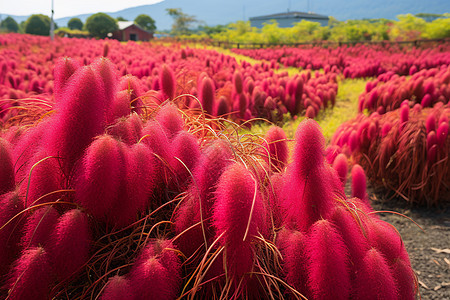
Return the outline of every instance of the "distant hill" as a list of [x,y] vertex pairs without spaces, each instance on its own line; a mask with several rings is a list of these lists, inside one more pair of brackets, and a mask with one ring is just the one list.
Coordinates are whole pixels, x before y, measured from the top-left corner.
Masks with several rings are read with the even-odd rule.
[[[290,11],[308,12],[307,1],[285,0],[281,1],[265,0],[229,0],[225,1],[217,0],[166,0],[159,3],[129,8],[116,12],[105,12],[114,17],[123,17],[131,21],[138,15],[144,13],[155,19],[158,30],[170,29],[173,21],[166,13],[166,8],[181,8],[183,12],[195,16],[204,24],[212,26],[220,24],[226,24],[251,17],[283,12],[287,11],[290,3]],[[309,0],[310,5],[309,11],[324,15],[332,16],[341,21],[351,19],[378,18],[395,19],[396,15],[410,13],[414,14],[421,13],[440,13],[450,12],[450,2],[446,0],[399,0],[395,1],[389,0],[353,0],[345,1],[323,0]],[[56,19],[58,26],[66,26],[70,17]],[[26,20],[28,16],[12,16],[18,22]],[[84,22],[90,14],[75,15]]]

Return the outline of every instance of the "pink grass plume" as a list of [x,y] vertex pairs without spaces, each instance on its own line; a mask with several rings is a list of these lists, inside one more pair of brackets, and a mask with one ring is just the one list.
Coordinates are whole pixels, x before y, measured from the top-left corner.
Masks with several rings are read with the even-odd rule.
[[86,263],[89,257],[90,241],[90,232],[87,215],[78,209],[74,209],[68,211],[62,215],[59,219],[52,237],[52,244],[49,248],[50,258],[52,264],[58,277],[62,280],[66,279],[74,274],[81,267]]
[[252,270],[254,257],[251,242],[258,233],[266,230],[266,222],[264,205],[256,185],[255,180],[250,172],[242,164],[236,163],[227,168],[220,178],[216,192],[216,203],[214,207],[213,222],[217,236],[224,234],[220,242],[225,248],[225,254],[228,274],[235,280],[236,285],[244,274]]
[[169,139],[171,139],[179,132],[183,130],[184,125],[184,121],[177,107],[173,103],[169,102],[162,107],[158,112],[156,116],[156,120],[162,127],[165,131]]
[[366,176],[364,171],[360,165],[359,164],[355,164],[352,168],[351,175],[352,181],[351,185],[352,191],[352,197],[356,197],[362,200],[369,201],[366,189],[367,189]]
[[81,67],[81,63],[77,60],[72,58],[64,57],[57,60],[53,73],[54,73],[54,89],[55,101],[58,102],[63,98],[63,91],[69,79],[75,72],[75,71]]
[[[266,143],[264,145],[268,152],[264,151],[263,155],[267,156],[268,154],[270,157],[270,161],[273,167],[272,169],[280,171],[284,170],[286,164],[287,164],[289,153],[287,143],[287,138],[285,133],[282,128],[276,126],[272,126],[267,132],[265,136]],[[268,158],[266,161],[269,162]]]
[[341,153],[337,155],[333,163],[333,167],[336,171],[342,184],[345,185],[347,179],[348,169],[348,160],[345,154]]
[[51,243],[51,238],[52,233],[55,229],[59,217],[59,213],[51,206],[48,206],[37,209],[31,216],[30,215],[24,227],[24,232],[21,240],[21,244],[24,249],[31,247],[36,247],[40,245],[46,247]]
[[176,80],[174,72],[171,67],[166,64],[164,64],[161,69],[160,72],[160,78],[159,76],[160,86],[163,93],[164,100],[169,99],[173,99],[175,95],[176,89]]
[[42,300],[48,299],[48,295],[51,278],[51,267],[49,261],[49,255],[41,246],[36,248],[32,248],[24,251],[22,255],[16,262],[10,274],[10,279],[8,284],[9,292],[8,299],[17,300],[27,299]]
[[333,224],[326,220],[319,220],[312,226],[306,242],[306,252],[308,256],[308,261],[307,265],[309,277],[308,284],[314,299],[348,299],[350,295],[351,282],[348,267],[348,250],[340,234],[336,229]]
[[366,252],[362,263],[359,268],[354,287],[353,294],[353,299],[362,299],[373,300],[382,299],[391,300],[400,299],[396,287],[392,273],[386,260],[381,253],[374,248],[372,248]]
[[124,299],[135,300],[135,293],[133,288],[132,288],[129,280],[123,276],[116,275],[110,278],[107,283],[99,300],[120,300]]
[[9,191],[12,191],[15,187],[15,183],[14,164],[13,166],[11,147],[9,142],[1,138],[0,139],[0,194],[3,194]]

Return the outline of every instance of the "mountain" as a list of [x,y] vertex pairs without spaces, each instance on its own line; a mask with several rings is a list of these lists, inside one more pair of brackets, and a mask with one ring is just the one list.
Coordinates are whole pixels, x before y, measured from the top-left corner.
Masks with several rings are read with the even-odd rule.
[[[128,20],[133,20],[138,14],[148,14],[155,20],[158,30],[170,29],[173,22],[172,18],[166,14],[166,8],[181,8],[184,13],[195,16],[203,24],[211,26],[233,22],[251,17],[276,13],[285,12],[289,9],[293,11],[310,11],[324,15],[332,16],[341,21],[350,19],[379,18],[393,19],[400,14],[435,13],[440,14],[450,11],[450,2],[446,0],[399,0],[395,1],[389,0],[352,0],[346,1],[324,0],[304,0],[300,1],[290,0],[277,1],[269,0],[229,0],[225,1],[215,0],[166,0],[155,4],[133,7],[115,12],[105,12],[115,18],[120,16]],[[84,22],[90,14],[55,19],[59,27],[66,26],[71,17],[78,17]],[[27,16],[12,16],[18,22],[26,20]]]

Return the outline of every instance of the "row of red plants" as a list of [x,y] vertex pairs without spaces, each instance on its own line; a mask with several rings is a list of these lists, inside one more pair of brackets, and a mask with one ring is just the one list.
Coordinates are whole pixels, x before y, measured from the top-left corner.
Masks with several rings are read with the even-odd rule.
[[[130,74],[136,77],[132,79],[135,97],[155,97],[162,101],[175,95],[188,94],[198,97],[199,102],[191,97],[185,98],[185,106],[191,108],[202,108],[210,115],[217,116],[230,115],[235,120],[249,120],[253,118],[264,118],[275,122],[281,120],[288,111],[291,115],[304,114],[310,117],[316,116],[320,110],[334,103],[338,89],[336,75],[306,72],[290,77],[287,72],[276,72],[265,62],[253,65],[245,62],[239,63],[233,57],[221,54],[214,50],[182,48],[175,44],[172,48],[148,43],[139,45],[133,42],[122,44],[114,40],[104,41],[69,39],[61,38],[52,43],[47,38],[23,35],[8,34],[0,36],[1,51],[3,55],[0,61],[0,98],[8,100],[1,103],[0,115],[5,119],[4,115],[21,104],[9,100],[13,99],[35,98],[52,100],[57,88],[53,83],[54,75],[52,69],[55,59],[60,56],[69,56],[82,65],[87,65],[96,57],[102,55],[109,58],[118,68],[118,73],[122,75]],[[171,87],[172,80],[176,86],[169,91],[164,85]]]
[[317,70],[322,69],[326,72],[333,72],[342,74],[346,78],[361,78],[378,76],[387,72],[392,72],[399,75],[411,75],[421,70],[439,67],[450,64],[450,43],[445,43],[435,47],[421,48],[409,47],[374,45],[361,45],[324,48],[319,46],[294,48],[285,46],[284,47],[261,49],[233,49],[232,51],[255,59],[268,61],[272,63],[279,63],[286,67],[292,67],[306,69]]
[[438,103],[431,108],[405,100],[399,108],[381,115],[374,111],[370,116],[359,114],[356,118],[342,124],[337,130],[332,139],[333,151],[342,152],[364,167],[371,181],[377,186],[383,186],[387,189],[395,192],[395,196],[401,197],[408,201],[422,205],[433,206],[446,203],[450,197],[450,158],[450,138],[448,134],[449,130],[450,110],[449,104]]
[[[218,299],[242,298],[381,299],[414,299],[418,286],[403,243],[395,228],[379,219],[365,197],[365,178],[360,174],[353,177],[355,199],[345,197],[343,180],[325,158],[325,142],[318,123],[308,118],[297,127],[293,154],[289,156],[287,136],[279,127],[273,127],[264,138],[237,134],[239,127],[235,122],[226,127],[185,106],[188,96],[180,96],[170,65],[158,66],[160,92],[143,90],[145,97],[138,95],[142,82],[134,76],[120,76],[120,72],[110,60],[101,58],[84,67],[75,59],[58,59],[54,72],[54,97],[38,99],[16,108],[17,113],[6,118],[0,141],[1,194],[0,199],[0,266],[1,294],[11,299],[84,298],[119,299],[174,299],[178,297]],[[244,68],[231,73],[233,94],[242,95],[247,77]],[[212,77],[203,74],[202,84]],[[321,81],[320,76],[308,80]]]
[[444,104],[448,103],[450,96],[450,65],[443,65],[439,68],[434,68],[420,71],[409,77],[396,75],[391,72],[380,75],[377,79],[367,82],[365,90],[359,97],[358,108],[359,111],[368,110],[370,113],[375,111],[380,114],[400,108],[401,103],[406,100],[410,100],[410,105],[419,104],[423,107],[431,107],[440,102]]

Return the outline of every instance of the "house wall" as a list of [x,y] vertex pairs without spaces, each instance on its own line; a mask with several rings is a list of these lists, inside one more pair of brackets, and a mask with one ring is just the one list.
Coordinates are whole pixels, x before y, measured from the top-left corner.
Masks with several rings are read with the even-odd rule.
[[132,26],[128,27],[123,30],[119,30],[115,32],[114,31],[112,38],[116,39],[120,41],[126,41],[130,40],[130,36],[131,34],[135,34],[136,36],[136,40],[139,41],[148,41],[152,39],[153,38],[153,34],[142,30],[139,28],[135,26]]
[[300,22],[303,20],[314,22],[317,22],[321,24],[321,26],[327,26],[328,24],[328,20],[319,19],[311,18],[301,18],[297,17],[299,18],[287,18],[275,19],[277,18],[263,19],[251,20],[251,26],[259,28],[261,28],[264,26],[263,23],[268,23],[272,20],[276,20],[279,25],[280,28],[292,27],[294,22],[295,23]]

